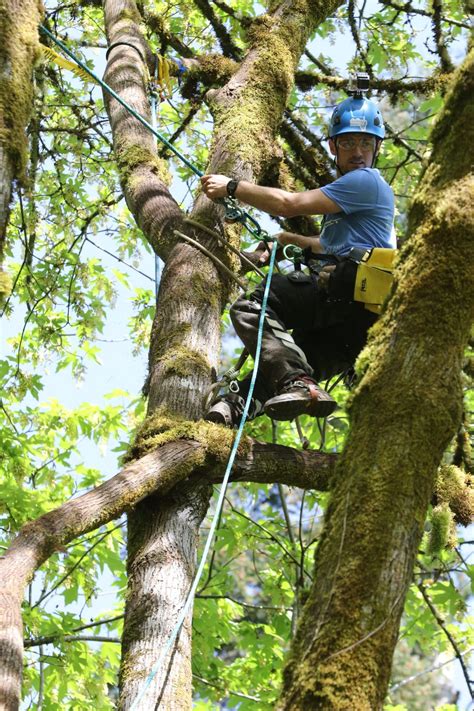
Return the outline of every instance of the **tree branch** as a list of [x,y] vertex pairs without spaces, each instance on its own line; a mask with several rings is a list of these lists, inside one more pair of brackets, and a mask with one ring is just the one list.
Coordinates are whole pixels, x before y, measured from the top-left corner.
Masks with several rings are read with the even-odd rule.
[[[63,636],[59,633],[54,634],[39,638],[31,639],[24,639],[24,645],[25,649],[30,647],[43,645],[55,642],[55,641]],[[123,614],[110,618],[100,620],[76,627],[71,632],[72,634],[76,634],[81,631],[96,627],[123,619],[124,615]]]
[[[443,73],[420,79],[410,79],[405,77],[401,77],[396,79],[371,79],[371,89],[378,91],[383,91],[392,97],[397,98],[400,93],[411,92],[417,94],[426,94],[440,88],[447,86],[452,80],[452,74],[450,69],[447,73]],[[308,90],[318,85],[322,85],[339,90],[346,89],[348,79],[322,72],[298,71],[295,76],[296,85],[303,91]]]
[[355,15],[355,4],[354,0],[349,0],[348,7],[348,16],[351,33],[357,48],[360,57],[364,64],[364,66],[371,79],[373,78],[373,71],[366,52],[362,46],[358,29],[356,24]]
[[421,581],[417,586],[421,593],[425,602],[427,605],[436,621],[449,641],[458,660],[461,666],[466,683],[472,699],[474,699],[474,682],[470,678],[468,670],[462,653],[455,639],[448,629],[444,620],[440,615],[435,606],[429,597],[427,589]]
[[[410,2],[402,3],[404,4],[398,3],[393,0],[378,0],[381,4],[394,9],[400,12],[404,12],[410,14],[416,14],[432,18],[433,14],[420,8],[415,8]],[[465,29],[472,30],[472,25],[441,15],[440,20],[445,23],[461,27]]]
[[447,72],[452,72],[454,68],[448,52],[443,31],[441,27],[442,8],[442,4],[441,0],[433,0],[433,9],[432,20],[434,40],[435,40],[437,51],[440,58],[440,63],[442,71]]
[[[124,195],[128,206],[153,249],[165,260],[176,241],[172,231],[180,228],[183,215],[178,205],[169,192],[167,185],[168,175],[165,163],[158,157],[155,136],[114,99],[105,94],[104,98],[113,136],[114,151]],[[106,3],[106,27],[109,46],[115,45],[109,54],[104,78],[109,85],[142,116],[151,122],[150,109],[146,90],[147,68],[145,58],[151,53],[139,27],[140,18],[135,8],[136,15],[125,23],[121,21],[120,9],[114,3]],[[139,54],[133,47],[138,47],[142,50]]]
[[194,0],[194,2],[206,19],[208,19],[211,24],[218,39],[224,55],[236,60],[240,59],[241,55],[241,51],[233,41],[227,29],[207,0]]

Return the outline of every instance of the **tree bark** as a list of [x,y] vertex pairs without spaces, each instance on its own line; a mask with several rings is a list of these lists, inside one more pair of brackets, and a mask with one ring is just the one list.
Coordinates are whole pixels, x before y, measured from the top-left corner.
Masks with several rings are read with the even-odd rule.
[[466,145],[471,145],[474,133],[471,119],[474,99],[473,51],[458,72],[432,136],[433,153],[410,214],[410,236],[397,273],[397,288],[359,363],[368,367],[353,402],[350,434],[341,459],[316,558],[315,579],[292,649],[285,676],[279,711],[346,709],[370,710],[381,709],[386,692],[401,614],[433,488],[435,474],[444,450],[456,432],[461,416],[461,364],[474,309],[473,256],[473,180],[468,152],[455,149],[461,136]]
[[121,691],[119,709],[127,710],[140,693],[152,669],[157,672],[140,700],[140,709],[162,708],[171,711],[185,711],[192,708],[191,636],[192,632],[192,606],[170,651],[157,667],[156,652],[163,650],[163,642],[170,638],[192,584],[196,567],[196,555],[200,525],[207,511],[211,490],[209,482],[191,482],[175,488],[167,497],[148,497],[129,515],[128,566],[128,590],[122,646],[120,685]]
[[[4,258],[6,230],[8,221],[13,179],[25,181],[27,160],[27,145],[26,128],[31,112],[33,96],[32,77],[34,59],[38,50],[38,36],[37,27],[44,11],[38,0],[4,0],[0,7],[0,269]],[[0,293],[4,291],[0,278]]]

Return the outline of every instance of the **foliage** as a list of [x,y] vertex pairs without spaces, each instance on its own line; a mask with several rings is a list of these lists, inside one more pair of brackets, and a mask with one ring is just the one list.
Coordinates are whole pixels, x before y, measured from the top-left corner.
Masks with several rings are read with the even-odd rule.
[[[116,462],[100,457],[108,445],[122,452],[145,409],[136,382],[130,387],[121,374],[139,369],[142,382],[146,372],[137,359],[146,351],[154,305],[153,262],[148,246],[123,202],[113,160],[110,134],[99,89],[44,61],[35,68],[35,111],[29,127],[30,155],[28,187],[18,189],[11,215],[6,266],[14,283],[12,294],[2,309],[8,343],[0,363],[1,393],[1,464],[0,521],[3,548],[23,524],[105,479]],[[231,487],[212,557],[196,603],[194,667],[196,708],[270,709],[277,697],[284,655],[312,574],[312,560],[321,528],[326,495],[252,485]],[[27,655],[24,694],[30,708],[113,708],[125,587],[123,524],[90,533],[51,558],[33,580],[24,606]],[[363,68],[381,79],[429,75],[438,71],[440,41],[458,61],[465,39],[463,3],[450,0],[443,5],[444,17],[438,39],[420,3],[409,16],[391,3],[348,5],[318,28],[300,70],[330,74]],[[457,656],[472,648],[474,642],[466,611],[474,574],[462,530],[455,548],[421,550],[401,629],[403,643],[429,663],[439,655]],[[389,134],[379,164],[398,197],[398,227],[402,238],[406,207],[428,154],[427,132],[443,101],[440,91],[404,91],[402,81],[396,91],[375,91],[389,119]],[[247,50],[249,23],[262,9],[246,0],[214,5],[214,27],[193,4],[161,0],[143,3],[148,36],[152,49],[168,49],[171,57],[179,59],[175,38],[193,54],[222,52],[215,31],[220,25],[230,33],[235,58]],[[184,99],[175,80],[171,97],[159,106],[160,127],[202,170],[206,166],[212,123],[201,96],[206,86],[198,83],[194,94]],[[93,3],[47,4],[47,20],[75,52],[100,71],[104,61],[103,12]],[[302,123],[316,144],[323,137],[328,113],[342,92],[315,80],[313,88],[293,90],[289,123]],[[326,422],[302,421],[303,430],[313,448],[340,452],[348,427],[347,390],[341,382],[333,390],[341,408]],[[189,170],[170,157],[174,180],[172,191],[187,207],[198,185]],[[247,428],[258,439],[272,441],[271,423],[264,417]],[[301,446],[293,427],[285,424],[278,427],[278,443]],[[123,340],[132,357],[117,371],[115,361],[121,346],[115,340]],[[296,188],[308,187],[309,171],[304,168],[290,176]],[[301,161],[301,155],[281,138],[282,145],[293,162]],[[426,604],[419,582],[431,600],[444,627]],[[78,397],[71,384],[85,389],[89,402]],[[114,591],[114,601],[102,605],[101,594]],[[340,59],[340,45],[351,47]],[[285,522],[283,500],[289,512]],[[103,384],[112,381],[111,393]]]

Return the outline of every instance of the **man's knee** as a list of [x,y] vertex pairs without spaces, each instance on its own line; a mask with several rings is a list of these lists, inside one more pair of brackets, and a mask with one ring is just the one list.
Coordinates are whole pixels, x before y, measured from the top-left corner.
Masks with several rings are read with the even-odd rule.
[[255,314],[260,312],[260,303],[253,298],[253,295],[249,297],[245,295],[241,295],[231,306],[229,312],[232,323],[236,329],[245,317],[250,313]]

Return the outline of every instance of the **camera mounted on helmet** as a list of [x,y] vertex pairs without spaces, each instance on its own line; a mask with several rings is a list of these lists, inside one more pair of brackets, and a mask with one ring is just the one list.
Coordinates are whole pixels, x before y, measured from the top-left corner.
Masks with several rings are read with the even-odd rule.
[[334,138],[346,133],[364,133],[373,135],[380,141],[384,139],[385,133],[383,118],[377,104],[365,96],[369,89],[370,82],[368,74],[361,72],[352,77],[347,92],[350,96],[335,107],[330,121],[329,132],[329,137]]
[[370,79],[368,73],[358,72],[356,74],[351,76],[349,85],[347,93],[351,95],[355,98],[364,98],[364,94],[368,93],[370,86]]

